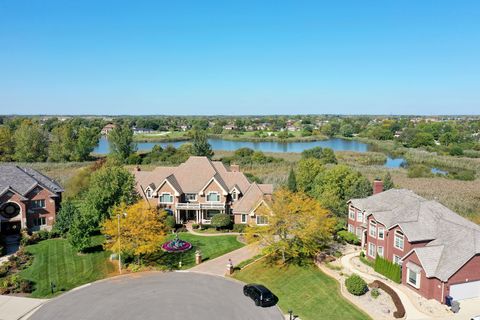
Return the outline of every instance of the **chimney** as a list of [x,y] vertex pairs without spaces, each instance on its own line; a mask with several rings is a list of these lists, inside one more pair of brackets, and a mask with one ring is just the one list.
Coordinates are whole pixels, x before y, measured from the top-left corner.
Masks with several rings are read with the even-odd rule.
[[384,184],[382,180],[378,178],[376,178],[373,183],[373,194],[377,194],[383,192]]
[[230,165],[230,171],[233,172],[240,172],[240,168],[239,165],[235,164],[231,164],[233,165]]

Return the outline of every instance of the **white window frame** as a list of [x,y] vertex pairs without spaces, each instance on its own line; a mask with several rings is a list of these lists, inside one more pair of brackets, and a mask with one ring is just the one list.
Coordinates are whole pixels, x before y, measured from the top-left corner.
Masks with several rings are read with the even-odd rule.
[[238,194],[236,189],[234,189],[233,191],[232,189],[231,195],[232,201],[236,201],[238,198]]
[[247,223],[248,215],[249,214],[241,214],[241,222],[242,224],[246,224]]
[[360,210],[358,210],[357,215],[357,221],[359,222],[363,222],[363,217],[364,215],[362,211]]
[[353,225],[349,224],[348,225],[348,231],[351,233],[355,234],[355,227]]
[[[404,235],[401,231],[397,230],[396,229],[394,236],[394,246],[395,248],[403,251],[404,249],[404,245],[405,239]],[[399,239],[399,244],[401,240],[401,246],[397,245],[397,239]]]
[[46,207],[46,200],[44,199],[39,199],[35,200],[31,200],[30,207],[32,209],[45,209]]
[[[159,203],[172,204],[174,199],[172,194],[168,192],[164,192],[160,195],[159,199]],[[162,201],[163,197],[164,196],[166,195],[170,196],[171,200],[170,202],[166,201]]]
[[46,217],[37,217],[32,219],[33,226],[38,227],[45,226],[47,225],[47,221]]
[[370,220],[369,225],[369,234],[372,238],[376,238],[377,234],[377,224],[374,220]]
[[353,208],[349,208],[349,219],[351,220],[355,220],[355,209]]
[[197,201],[198,197],[197,199],[197,194],[195,193],[188,193],[186,194],[185,195],[185,199],[188,201]]
[[381,257],[383,258],[384,256],[384,247],[382,246],[378,246],[377,249],[377,254]]
[[149,188],[148,188],[145,190],[145,194],[147,198],[152,198],[152,190]]
[[[206,197],[206,201],[209,202],[220,202],[220,194],[218,192],[214,191],[210,191],[210,193],[209,191]],[[216,194],[218,200],[213,200],[215,201],[209,200],[209,197],[212,197],[210,196],[214,194]]]
[[377,228],[378,236],[377,238],[380,240],[384,240],[385,238],[385,228],[383,227],[379,227]]
[[[409,268],[407,268],[407,277],[406,282],[410,285],[418,289],[420,288],[421,273],[419,271],[418,273],[414,271]],[[415,274],[415,283],[411,282],[410,274],[412,273]]]
[[373,258],[377,257],[376,256],[376,247],[374,243],[370,242],[368,244],[368,253],[367,251],[368,256],[372,257]]
[[397,255],[393,255],[393,262],[398,265],[401,265],[401,257]]
[[[261,226],[262,225],[268,225],[268,217],[263,215],[257,215],[256,218],[256,224]],[[265,219],[267,221],[263,221],[262,223],[259,223],[259,218]]]

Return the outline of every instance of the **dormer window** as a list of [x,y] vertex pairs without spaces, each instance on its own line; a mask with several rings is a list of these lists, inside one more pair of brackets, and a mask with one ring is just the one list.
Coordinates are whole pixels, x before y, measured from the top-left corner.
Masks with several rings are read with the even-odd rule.
[[238,195],[236,190],[234,189],[231,193],[232,200],[235,201],[238,199]]
[[207,195],[207,202],[220,202],[220,194],[217,192],[209,192]]
[[147,198],[152,198],[152,192],[150,188],[147,188],[145,192]]

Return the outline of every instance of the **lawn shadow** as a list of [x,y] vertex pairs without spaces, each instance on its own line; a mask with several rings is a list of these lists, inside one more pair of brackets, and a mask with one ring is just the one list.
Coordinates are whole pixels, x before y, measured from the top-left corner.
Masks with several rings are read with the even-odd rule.
[[99,245],[95,245],[87,248],[82,251],[84,253],[92,253],[99,252],[103,251],[103,247],[100,243]]

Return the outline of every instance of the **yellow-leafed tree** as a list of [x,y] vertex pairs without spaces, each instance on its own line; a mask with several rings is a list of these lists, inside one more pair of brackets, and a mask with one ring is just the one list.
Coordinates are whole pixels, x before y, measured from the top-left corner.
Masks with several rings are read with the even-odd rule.
[[292,259],[313,257],[328,245],[332,238],[332,234],[335,223],[335,219],[331,217],[328,211],[322,207],[318,201],[301,192],[296,193],[288,191],[287,189],[280,189],[273,194],[273,200],[268,203],[268,206],[261,206],[256,215],[263,215],[268,217],[268,225],[264,226],[249,226],[246,231],[247,239],[252,242],[260,240],[265,246],[266,253],[268,253],[281,258],[284,263]]
[[138,258],[142,255],[155,252],[160,249],[161,244],[165,241],[167,229],[165,225],[165,220],[167,216],[166,212],[153,207],[149,207],[147,203],[142,201],[130,206],[122,204],[114,208],[111,218],[106,220],[103,224],[102,233],[111,239],[104,244],[105,248],[114,252],[119,252],[130,254]]

